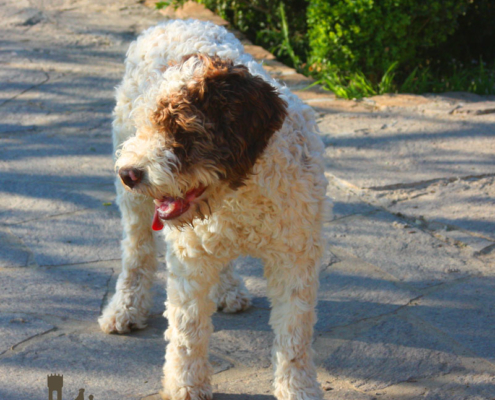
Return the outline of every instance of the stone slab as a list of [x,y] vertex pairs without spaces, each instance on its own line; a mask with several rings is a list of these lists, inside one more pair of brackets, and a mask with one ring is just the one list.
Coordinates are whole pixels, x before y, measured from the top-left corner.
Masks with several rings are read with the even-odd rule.
[[[488,177],[479,179],[474,178],[463,180],[444,180],[417,188],[392,190],[385,193],[385,197],[390,201],[386,208],[395,213],[399,212],[405,215],[417,218],[422,217],[428,221],[434,221],[442,223],[448,226],[450,230],[459,228],[490,240],[495,241],[495,216],[493,212],[495,205],[495,177]],[[469,241],[469,237],[464,240]],[[491,244],[487,243],[485,247]]]
[[266,50],[259,46],[254,45],[250,44],[246,44],[248,45],[244,45],[245,51],[253,56],[253,58],[254,58],[259,61],[264,60],[262,61],[269,60],[275,60],[275,56]]
[[107,285],[116,266],[116,262],[112,263],[103,263],[99,266],[83,265],[61,268],[39,268],[5,269],[0,275],[0,312],[5,313],[23,313],[40,316],[53,316],[63,320],[66,319],[95,322],[100,314],[102,302],[107,291]]
[[330,113],[320,120],[319,127],[322,134],[328,136],[325,158],[327,171],[333,175],[360,188],[385,188],[399,184],[403,185],[443,178],[475,176],[493,173],[495,146],[495,117],[486,116],[476,121],[448,117],[431,117],[412,112],[366,112]]
[[246,287],[249,291],[252,297],[252,305],[259,308],[271,309],[270,303],[267,297],[267,282],[263,275],[264,273],[264,268],[261,260],[250,257],[240,257],[235,262],[235,266],[236,270],[243,280]]
[[495,375],[490,373],[480,374],[473,374],[468,373],[464,374],[452,374],[446,377],[447,379],[436,387],[432,388],[428,388],[423,398],[425,400],[463,400],[467,399],[472,400],[493,400],[495,391]]
[[348,340],[329,357],[325,363],[325,367],[331,375],[347,380],[360,390],[369,391],[381,389],[408,380],[418,380],[428,376],[445,374],[461,366],[460,361],[449,346],[444,343],[441,338],[433,336],[412,323],[394,316],[380,322],[355,338]]
[[[0,394],[7,400],[23,400],[38,399],[46,394],[46,375],[56,373],[64,375],[64,398],[76,398],[79,388],[86,388],[86,395],[92,394],[98,399],[113,400],[117,398],[132,399],[139,399],[157,392],[162,387],[160,382],[166,344],[163,338],[163,333],[166,328],[166,320],[162,318],[155,318],[150,320],[148,328],[128,335],[107,335],[100,331],[96,321],[88,323],[83,330],[72,332],[64,332],[51,335],[44,340],[26,344],[21,349],[3,357],[0,366]],[[228,370],[233,364],[213,354],[210,358],[215,374]]]
[[260,368],[248,368],[244,367],[242,371],[230,370],[225,373],[217,375],[213,377],[213,390],[215,399],[224,400],[229,400],[234,398],[242,400],[274,400],[272,383],[273,375],[272,369]]
[[453,243],[457,246],[462,247],[469,248],[474,256],[483,256],[491,253],[491,252],[495,246],[495,242],[476,235],[470,232],[448,225],[434,221],[430,222],[422,220],[420,222],[425,225],[426,229],[430,230],[436,236],[449,243]]
[[315,85],[308,88],[300,90],[293,90],[292,92],[298,96],[302,100],[309,103],[312,101],[319,100],[332,101],[336,99],[336,97],[333,93],[323,89],[321,85]]
[[[0,20],[4,21],[0,62],[6,66],[4,94],[9,101],[0,108],[0,209],[1,223],[15,224],[16,232],[8,232],[15,266],[24,265],[22,248],[17,256],[16,244],[27,243],[42,264],[57,264],[119,257],[120,228],[116,208],[101,205],[113,196],[113,173],[110,140],[110,113],[113,106],[113,88],[121,78],[125,50],[137,32],[164,17],[133,0],[76,0],[47,0],[34,6],[25,0],[6,0],[0,7]],[[103,336],[96,323],[108,283],[113,286],[121,261],[57,268],[14,268],[1,270],[0,311],[44,318],[58,329],[27,341],[0,356],[0,399],[46,399],[46,374],[63,372],[66,378],[64,398],[75,398],[81,386],[98,399],[149,399],[158,392],[164,353],[163,333],[167,322],[161,315],[165,294],[166,272],[160,269],[154,289],[155,301],[148,329],[125,336]],[[330,113],[344,114],[325,134],[328,172],[360,188],[363,181],[372,181],[368,186],[385,186],[466,173],[475,174],[493,164],[492,133],[495,115],[480,115],[469,121],[466,115],[448,114],[461,102],[481,100],[473,97],[424,97],[431,101],[413,106],[410,98],[397,108],[397,101],[331,101],[332,95],[314,87],[302,93],[321,115],[320,126],[326,128]],[[357,236],[353,249],[342,250],[327,262],[320,291],[320,321],[333,331],[318,332],[326,339],[336,334],[343,341],[356,337],[367,345],[355,358],[368,354],[380,343],[393,355],[385,363],[355,370],[357,378],[362,371],[375,374],[365,384],[378,379],[383,368],[386,379],[397,368],[389,382],[403,378],[410,367],[426,375],[432,373],[452,386],[429,387],[429,397],[450,400],[486,393],[466,390],[466,384],[488,387],[489,373],[478,377],[455,380],[435,363],[443,359],[426,333],[418,340],[418,328],[394,322],[392,327],[356,333],[356,325],[367,326],[406,302],[413,293],[398,282],[409,267],[394,246],[405,239],[386,227],[382,239],[392,242],[391,260],[386,269],[353,259],[362,244],[367,258],[382,247]],[[212,363],[217,374],[214,379],[216,398],[273,399],[271,392],[272,368],[259,368],[269,364],[272,331],[268,324],[269,306],[261,264],[251,260],[239,269],[254,297],[254,309],[238,315],[215,314]],[[356,214],[366,219],[376,209],[363,203],[364,197],[349,195],[343,190],[333,188],[328,192],[336,199],[335,216],[344,222]],[[426,248],[426,254],[437,267],[431,275],[439,282],[453,283],[448,274],[465,277],[464,270],[448,272],[447,279],[438,271],[447,264],[451,253],[429,251],[429,241],[420,242],[415,248],[407,239],[404,243],[413,248],[409,260]],[[329,380],[324,398],[363,400],[382,397],[381,392],[365,394],[352,388],[345,378]],[[292,87],[303,88],[310,83],[276,63],[281,78],[293,77]],[[257,58],[271,58],[270,54],[252,46]],[[352,351],[339,350],[343,367]],[[404,360],[402,346],[417,355]],[[374,235],[382,226],[372,225],[369,233]],[[485,349],[477,342],[469,349]],[[73,235],[81,241],[67,244]],[[378,337],[384,339],[377,344],[369,341]],[[462,252],[453,256],[466,261]],[[482,304],[492,303],[482,295]],[[388,400],[403,399],[403,393]],[[413,346],[426,343],[423,348]]]
[[412,108],[427,104],[431,102],[431,100],[425,97],[420,95],[402,94],[383,94],[385,95],[374,96],[366,100],[373,103],[373,105],[379,109],[386,109],[389,107]]
[[332,213],[332,220],[336,220],[348,216],[356,214],[365,214],[377,210],[377,207],[374,206],[365,202],[363,197],[353,192],[349,187],[344,185],[332,176],[328,174],[327,176],[329,183],[326,194],[331,200],[333,204]]
[[113,169],[112,150],[109,137],[66,137],[42,135],[19,136],[2,138],[2,146],[0,150],[0,183],[7,181],[35,182],[41,185],[46,182],[60,183],[89,183],[96,186],[103,184],[112,184],[115,176]]
[[13,313],[2,313],[0,316],[0,355],[32,337],[37,336],[52,330],[54,326],[40,319],[27,314]]
[[356,390],[350,385],[346,381],[338,380],[334,379],[333,377],[329,377],[328,373],[323,374],[320,367],[318,373],[318,380],[321,384],[323,392],[323,398],[326,400],[377,400],[377,398],[371,394],[367,394]]
[[[160,262],[153,284],[152,289],[153,301],[153,305],[150,311],[150,315],[164,318],[163,314],[165,310],[166,293],[167,277],[168,273],[167,273],[165,264],[164,262]],[[115,274],[115,282],[111,282],[110,291],[108,299],[110,299],[115,290],[115,285],[118,274]],[[120,269],[119,267],[118,273],[120,273]]]
[[278,79],[280,81],[292,90],[300,90],[306,88],[313,83],[313,80],[301,74],[295,73],[293,74],[280,76]]
[[213,374],[217,374],[228,370],[234,367],[234,364],[224,359],[217,356],[218,355],[209,354],[209,361],[211,365],[213,370]]
[[[232,330],[223,330],[214,332],[210,340],[210,350],[213,352],[233,361],[238,366],[246,366],[260,368],[267,368],[271,366],[271,351],[273,340],[273,336],[272,332],[264,331],[258,331],[257,329],[241,330],[236,327]],[[238,318],[246,318],[244,315]]]
[[[274,400],[272,383],[273,379],[273,373],[271,369],[250,369],[244,368],[241,373],[231,370],[226,373],[217,375],[213,377],[214,399],[227,400],[235,399],[244,400]],[[318,381],[322,384],[323,392],[323,398],[326,400],[373,400],[374,397],[354,390],[340,381],[334,381],[330,382],[327,380],[328,376],[320,371],[318,375]],[[151,397],[141,400],[162,400],[157,397]]]
[[[317,121],[319,124],[326,120],[328,114],[359,114],[368,113],[373,110],[373,105],[371,105],[366,102],[360,102],[352,100],[345,100],[338,98],[317,97],[317,98],[305,100],[316,111],[319,118]],[[300,90],[311,90],[308,88],[303,88]]]
[[274,78],[279,79],[283,79],[283,76],[291,75],[296,73],[296,72],[293,68],[289,67],[282,63],[274,60],[275,61],[265,62],[263,64],[264,69]]
[[317,309],[318,321],[316,325],[316,331],[328,331],[336,327],[353,324],[361,320],[391,313],[407,304],[411,300],[416,297],[416,293],[398,286],[390,280],[391,276],[371,265],[364,263],[358,259],[348,259],[331,265],[320,275],[320,286],[318,294],[318,304]]
[[[2,68],[0,72],[0,106],[14,99],[21,94],[48,81],[49,75],[43,71],[27,68],[25,67],[31,63],[28,59],[22,59],[17,63],[10,62],[6,64],[2,63]],[[11,52],[10,56],[12,57],[16,54]]]
[[117,207],[115,203],[115,187],[112,183],[96,185],[88,184],[59,184],[52,182],[46,182],[42,184],[33,178],[33,182],[13,181],[5,181],[0,184],[0,222],[6,224],[15,224],[47,218],[58,215],[67,214],[89,209],[111,210],[117,212]]
[[[164,16],[168,18],[187,19],[192,18],[212,22],[218,25],[222,25],[225,26],[229,23],[223,19],[219,16],[215,14],[204,6],[203,4],[199,4],[193,1],[186,1],[181,7],[177,8],[173,5],[167,7],[160,10],[160,13]],[[147,3],[151,6],[158,1],[152,0],[147,0]]]
[[[392,276],[385,273],[378,268],[351,257],[341,261],[340,257],[345,258],[347,254],[340,254],[337,249],[330,246],[327,251],[333,255],[332,260],[326,265],[320,276],[317,311],[318,319],[315,329],[324,332],[339,326],[355,323],[364,318],[373,317],[389,313],[405,305],[418,294],[415,292],[396,285]],[[253,307],[267,310],[266,317],[260,316],[261,310],[255,312],[258,319],[268,318],[270,303],[266,295],[266,280],[263,276],[263,267],[260,261],[246,256],[236,261],[237,270],[243,278],[247,288],[253,297],[252,301]],[[241,320],[253,318],[244,313],[239,316]],[[232,316],[234,325],[241,323]],[[260,329],[255,316],[253,324]],[[270,329],[268,325],[264,325],[264,329]]]
[[101,209],[82,211],[53,217],[49,221],[41,219],[10,226],[13,234],[22,239],[26,246],[33,252],[36,263],[41,266],[52,266],[83,263],[108,260],[120,259],[120,241],[122,236],[119,213],[111,208],[102,206]]
[[354,390],[345,388],[347,389],[335,390],[337,389],[328,390],[324,390],[324,394],[323,398],[326,400],[376,400],[376,397]]
[[[10,84],[5,87],[5,101],[0,110],[2,121],[0,125],[0,134],[4,135],[27,131],[44,132],[51,135],[55,133],[92,135],[99,127],[109,135],[111,131],[111,111],[114,105],[113,98],[114,87],[118,84],[117,76],[121,76],[121,72],[108,65],[99,66],[104,73],[93,71],[94,66],[85,68],[81,65],[76,66],[76,61],[80,64],[84,64],[83,60],[75,60],[71,63],[66,61],[67,66],[57,66],[62,71],[53,71],[41,63],[33,62],[22,63],[25,61],[21,58],[8,63],[8,67],[15,71],[24,71],[21,76],[14,78],[27,82],[22,85]],[[23,75],[29,75],[39,74],[29,80]],[[86,63],[91,63],[92,59],[85,59]],[[28,113],[31,118],[24,118]],[[88,86],[93,89],[88,92]],[[64,71],[67,67],[71,71]],[[0,104],[4,101],[0,98]]]
[[[264,276],[264,268],[261,260],[250,257],[241,257],[235,261],[236,270],[243,280],[245,285],[252,297],[252,303],[253,307],[269,310],[271,307],[270,301],[267,296],[267,282]],[[329,246],[327,248],[321,262],[321,271],[341,260],[332,252]]]
[[486,114],[495,113],[495,101],[482,101],[480,102],[470,103],[462,105],[452,112],[455,114],[463,114],[482,115]]
[[495,343],[491,338],[495,329],[495,304],[493,295],[495,291],[495,280],[494,275],[470,279],[457,285],[449,286],[442,290],[437,291],[419,300],[417,306],[411,308],[410,312],[433,325],[479,356],[488,359],[491,363],[495,363]]
[[[440,94],[424,94],[423,96],[431,101],[423,106],[418,106],[418,111],[423,113],[425,116],[438,117],[450,116],[451,119],[464,119],[468,116],[478,118],[473,114],[458,114],[455,112],[463,107],[463,106],[480,102],[494,100],[495,96],[481,96],[473,93],[465,92],[448,92]],[[487,115],[481,115],[482,118]]]
[[439,375],[419,380],[413,379],[373,392],[377,395],[376,399],[391,400],[401,399],[408,400],[493,400],[492,394],[495,392],[495,375],[485,372],[476,371],[468,367],[459,369],[446,375]]
[[98,400],[137,399],[159,390],[165,344],[161,333],[162,329],[149,329],[145,334],[124,336],[116,335],[107,335],[99,330],[95,321],[85,332],[65,333],[27,346],[15,354],[2,358],[0,365],[0,392],[5,399],[14,400],[33,400],[47,397],[47,375],[56,373],[64,375],[63,390],[63,398],[76,399],[80,388],[85,388],[85,399],[90,393]]
[[6,1],[3,5],[0,15],[7,26],[11,25],[19,27],[25,26],[29,26],[29,21],[39,14],[40,10],[34,7],[31,7],[31,5],[28,1],[22,0],[14,5],[12,1]]
[[481,263],[473,259],[466,260],[458,248],[450,246],[417,228],[409,225],[404,221],[390,214],[383,212],[378,212],[367,216],[351,216],[327,225],[325,230],[325,234],[331,244],[377,267],[413,288],[422,289],[445,282],[451,281],[473,273],[477,273],[483,268]]
[[268,323],[269,317],[269,310],[253,307],[241,313],[235,314],[216,313],[213,317],[213,323],[215,329],[210,341],[210,348],[214,354],[218,354],[223,358],[230,360],[236,365],[241,366],[259,367],[266,368],[271,365],[271,349],[274,335]]
[[490,95],[484,96],[473,93],[462,91],[458,92],[447,92],[439,94],[424,94],[425,97],[439,103],[449,102],[452,104],[461,104],[479,102],[485,100],[495,100],[495,95]]
[[19,238],[12,234],[8,227],[2,226],[0,224],[0,268],[7,268],[24,267],[35,264],[34,257],[32,253]]

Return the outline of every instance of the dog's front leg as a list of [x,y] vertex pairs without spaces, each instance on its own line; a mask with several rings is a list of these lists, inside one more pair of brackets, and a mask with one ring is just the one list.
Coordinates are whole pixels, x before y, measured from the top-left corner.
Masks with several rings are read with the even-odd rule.
[[318,287],[318,270],[316,261],[303,260],[298,261],[295,265],[281,266],[278,261],[267,262],[265,268],[265,274],[268,280],[268,294],[272,302],[272,309],[270,322],[275,334],[272,354],[275,371],[274,383],[275,395],[278,400],[322,400],[322,392],[316,378],[316,371],[313,361],[312,341],[314,324],[316,320],[315,311],[316,296]]
[[152,233],[151,224],[154,207],[151,199],[125,191],[120,182],[117,182],[118,201],[122,215],[122,223],[124,230],[124,238],[122,242],[122,271],[119,276],[116,287],[116,292],[102,314],[98,321],[103,331],[107,333],[125,333],[133,329],[140,329],[145,328],[149,310],[152,304],[152,300],[150,290],[157,265],[155,241]]
[[209,339],[213,329],[211,316],[217,307],[209,294],[212,286],[218,283],[222,264],[207,257],[198,257],[192,258],[177,257],[172,248],[168,245],[167,254],[167,266],[169,270],[167,285],[167,298],[165,315],[169,325],[164,337],[169,341],[166,351],[162,397],[168,400],[206,400],[212,398],[211,379],[212,372],[208,359],[208,349]]

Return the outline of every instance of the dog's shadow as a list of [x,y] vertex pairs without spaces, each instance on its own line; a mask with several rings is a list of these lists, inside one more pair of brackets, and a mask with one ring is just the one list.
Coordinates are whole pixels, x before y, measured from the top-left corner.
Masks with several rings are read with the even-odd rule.
[[249,395],[251,394],[236,394],[218,393],[214,393],[213,398],[213,400],[275,400],[275,397],[271,395],[257,394]]
[[[257,394],[252,395],[248,394],[235,394],[221,393],[213,392],[213,400],[276,400],[274,396],[271,395]],[[143,400],[161,400],[161,396],[157,392],[157,394],[152,395],[142,399]]]

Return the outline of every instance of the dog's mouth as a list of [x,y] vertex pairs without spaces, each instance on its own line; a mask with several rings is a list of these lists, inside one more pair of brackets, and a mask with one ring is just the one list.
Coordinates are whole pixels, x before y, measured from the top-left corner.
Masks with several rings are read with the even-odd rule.
[[207,188],[202,186],[188,191],[183,198],[165,196],[159,200],[155,198],[155,210],[152,223],[152,229],[155,231],[159,231],[163,229],[164,225],[162,220],[171,220],[178,217],[188,211],[192,202],[203,194],[206,189]]

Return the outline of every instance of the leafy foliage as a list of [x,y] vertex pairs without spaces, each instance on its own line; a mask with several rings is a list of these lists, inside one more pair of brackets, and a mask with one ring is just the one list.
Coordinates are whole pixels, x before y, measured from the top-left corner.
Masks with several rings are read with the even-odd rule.
[[[408,92],[467,90],[481,94],[495,94],[494,72],[495,60],[493,22],[495,18],[495,2],[491,0],[433,0],[429,1],[401,0],[195,0],[220,15],[257,44],[267,48],[282,61],[304,73],[313,76],[328,89],[345,98],[356,98],[395,91]],[[186,0],[161,1],[157,6],[161,7],[171,4],[177,7],[184,4]]]
[[322,74],[322,78],[316,82],[322,84],[325,89],[333,92],[336,96],[348,99],[357,99],[391,92],[395,91],[394,77],[396,68],[399,63],[392,63],[382,77],[379,83],[375,84],[368,79],[363,72],[359,71],[353,72],[346,74],[339,73],[339,71],[333,68],[329,68]]
[[369,77],[371,81],[377,81],[393,62],[397,62],[402,66],[415,62],[424,50],[435,46],[445,41],[455,30],[457,18],[466,8],[466,2],[457,0],[431,1],[426,2],[414,0],[311,0],[307,10],[308,30],[311,62],[318,63],[330,63],[345,71],[361,71]]

